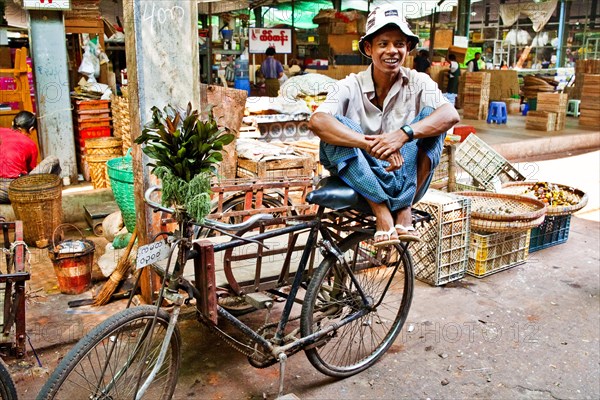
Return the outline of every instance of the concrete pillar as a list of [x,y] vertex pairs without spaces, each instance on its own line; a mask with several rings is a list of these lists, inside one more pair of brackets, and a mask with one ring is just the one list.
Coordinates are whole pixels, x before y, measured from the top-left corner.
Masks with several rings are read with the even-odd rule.
[[[124,29],[126,37],[126,50],[131,128],[132,139],[137,138],[151,118],[151,108],[155,106],[161,109],[168,104],[183,108],[190,102],[195,109],[199,109],[200,93],[198,39],[197,27],[198,9],[196,1],[140,0],[124,0]],[[149,159],[141,151],[140,147],[136,145],[133,149],[137,222],[140,243],[144,244],[158,232],[160,215],[147,208],[143,199],[144,191],[151,185],[151,175],[148,165]],[[150,298],[151,276],[142,276],[142,294],[147,302]]]
[[35,78],[37,101],[38,135],[41,144],[43,156],[53,155],[59,158],[62,170],[62,177],[69,177],[72,182],[77,182],[77,169],[71,105],[65,34],[62,11],[42,11],[30,10],[30,36],[32,60],[35,71]]
[[560,3],[558,36],[558,40],[559,44],[557,48],[556,63],[556,67],[564,67],[565,63],[565,50],[567,42],[568,32],[569,28],[568,23],[570,16],[571,1],[565,0],[561,0]]
[[468,37],[469,35],[470,22],[471,10],[471,0],[458,0],[458,14],[456,30],[456,36],[464,36]]

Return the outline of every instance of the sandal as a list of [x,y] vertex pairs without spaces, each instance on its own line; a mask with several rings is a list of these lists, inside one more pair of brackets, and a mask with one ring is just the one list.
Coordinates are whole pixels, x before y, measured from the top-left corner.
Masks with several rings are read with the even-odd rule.
[[[392,234],[396,233],[396,229],[397,228],[393,227],[388,231],[377,231],[374,236],[375,241],[373,244],[374,247],[379,247],[389,245],[399,244],[400,240],[397,238],[392,238]],[[376,239],[384,236],[387,236],[388,240],[379,240],[379,241]]]
[[417,242],[421,242],[421,241],[420,237],[415,234],[415,229],[412,225],[407,227],[401,224],[395,224],[394,229],[403,231],[406,233],[398,233],[398,239],[402,241],[410,242],[412,241]]

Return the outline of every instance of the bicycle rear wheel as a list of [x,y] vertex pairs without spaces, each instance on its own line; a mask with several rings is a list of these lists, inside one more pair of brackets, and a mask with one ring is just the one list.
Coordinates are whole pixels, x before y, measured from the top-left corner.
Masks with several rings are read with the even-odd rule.
[[[126,309],[114,315],[95,328],[77,343],[58,365],[38,395],[38,399],[135,399],[136,390],[142,385],[156,364],[160,349],[166,333],[170,315],[165,310],[160,310],[152,331],[151,328],[157,307],[148,305]],[[175,388],[180,361],[180,348],[181,340],[179,330],[175,326],[164,361],[156,376],[145,393],[144,398],[151,399],[171,399]]]
[[17,400],[18,397],[15,386],[7,366],[4,361],[0,359],[0,399],[5,400]]
[[[408,314],[412,298],[413,288],[413,275],[412,260],[408,252],[399,245],[376,248],[372,246],[372,236],[364,233],[354,233],[342,241],[339,246],[358,284],[358,288],[337,258],[331,255],[324,259],[312,278],[306,294],[301,316],[301,331],[303,337],[332,325],[340,323],[343,319],[360,312],[366,312],[366,314],[335,329],[313,346],[305,350],[307,358],[316,369],[329,376],[341,378],[350,376],[366,369],[372,365],[386,352],[400,332]],[[366,305],[359,292],[364,292],[367,299]]]

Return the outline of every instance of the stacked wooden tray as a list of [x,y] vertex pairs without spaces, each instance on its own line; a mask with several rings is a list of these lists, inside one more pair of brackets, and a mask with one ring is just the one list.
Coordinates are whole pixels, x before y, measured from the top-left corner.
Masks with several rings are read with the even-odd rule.
[[580,109],[579,124],[583,126],[598,128],[600,121],[600,74],[584,74],[583,78],[582,100],[580,104]]
[[490,84],[491,81],[489,73],[481,72],[474,72],[472,73],[467,73],[463,94],[463,117],[469,119],[474,119],[483,120],[487,119],[489,102]]
[[547,131],[554,131],[557,123],[557,113],[553,112],[543,111],[528,111],[526,118],[526,128],[529,129]]
[[568,107],[568,95],[563,93],[543,93],[539,92],[537,99],[537,111],[543,111],[556,113],[556,122],[553,130],[561,130],[565,128],[567,105]]

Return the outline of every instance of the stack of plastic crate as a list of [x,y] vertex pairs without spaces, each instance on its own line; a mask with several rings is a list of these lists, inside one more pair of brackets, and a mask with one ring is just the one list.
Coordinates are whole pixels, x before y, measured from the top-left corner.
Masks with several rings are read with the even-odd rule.
[[[483,190],[495,192],[500,190],[503,183],[525,181],[525,178],[514,166],[487,144],[475,135],[469,135],[456,149],[455,163],[469,176],[470,180],[467,184],[460,183],[460,178],[457,177],[457,190]],[[469,259],[467,274],[480,278],[522,264],[527,260],[529,252],[530,231],[504,232],[481,232],[471,230]]]
[[80,172],[81,172],[86,180],[90,180],[89,168],[85,160],[86,153],[85,150],[85,140],[111,136],[111,124],[112,120],[111,116],[110,101],[106,100],[76,100],[75,105],[74,125],[76,128],[76,139],[80,146],[76,146]]
[[413,207],[429,213],[432,217],[430,221],[417,227],[418,233],[423,241],[411,245],[411,250],[414,262],[415,275],[418,279],[435,286],[443,285],[464,277],[468,260],[470,221],[470,198],[440,191],[431,188],[421,200]]

